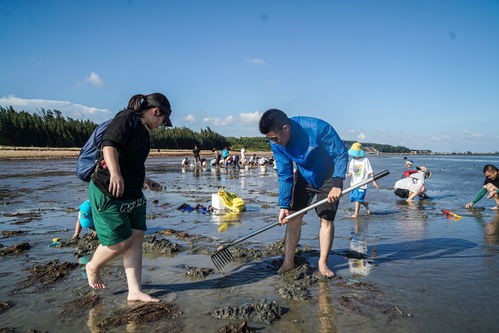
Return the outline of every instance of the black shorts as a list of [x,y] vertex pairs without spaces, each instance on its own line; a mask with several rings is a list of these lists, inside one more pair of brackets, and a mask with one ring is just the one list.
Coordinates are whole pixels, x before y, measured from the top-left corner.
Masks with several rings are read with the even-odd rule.
[[393,193],[401,198],[408,198],[410,193],[410,191],[406,189],[404,189],[396,188]]
[[[314,196],[317,196],[317,201],[325,199],[333,186],[333,182],[331,178],[325,181],[325,183],[318,189],[314,188],[310,185],[307,182],[299,172],[295,172],[292,197],[290,210],[295,212],[307,207],[312,203]],[[333,222],[338,208],[339,200],[332,203],[326,203],[314,208],[317,214],[320,218]]]

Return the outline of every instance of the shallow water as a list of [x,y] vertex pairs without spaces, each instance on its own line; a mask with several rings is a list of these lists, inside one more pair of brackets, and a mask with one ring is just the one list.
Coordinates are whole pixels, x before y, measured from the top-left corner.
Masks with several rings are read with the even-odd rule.
[[[182,265],[212,267],[209,256],[184,251],[173,257],[144,257],[143,288],[161,299],[176,302],[182,312],[181,321],[185,332],[214,332],[229,322],[209,316],[216,307],[256,302],[264,298],[278,301],[287,311],[281,319],[269,324],[250,322],[250,326],[272,332],[347,332],[353,330],[363,332],[384,331],[407,332],[433,331],[444,332],[487,332],[499,330],[499,280],[499,215],[489,209],[494,203],[484,198],[476,206],[486,209],[471,211],[462,208],[479,189],[483,181],[482,168],[485,163],[499,164],[498,156],[414,156],[416,165],[427,165],[434,175],[427,182],[429,199],[409,205],[393,194],[392,186],[404,170],[402,156],[370,157],[376,172],[389,168],[391,174],[380,181],[381,189],[377,190],[370,185],[367,196],[373,214],[367,217],[362,210],[360,219],[347,218],[353,211],[353,205],[343,198],[336,219],[336,237],[332,248],[337,252],[352,250],[367,253],[368,260],[348,259],[339,255],[330,255],[330,262],[336,273],[349,283],[361,281],[373,283],[377,289],[373,291],[342,287],[333,281],[320,282],[309,287],[313,297],[305,301],[291,301],[280,298],[277,290],[284,282],[267,267],[277,257],[230,265],[231,271],[213,274],[202,280],[189,280]],[[53,259],[84,263],[84,259],[76,257],[72,248],[52,248],[47,246],[53,237],[70,238],[76,221],[77,207],[86,197],[86,185],[73,176],[74,160],[0,161],[0,231],[23,230],[25,234],[0,239],[4,247],[27,242],[33,247],[22,255],[0,257],[0,302],[11,301],[17,304],[0,315],[0,327],[31,328],[53,332],[83,331],[93,327],[92,323],[125,306],[126,284],[118,259],[109,264],[104,273],[109,289],[95,293],[104,296],[104,304],[69,321],[60,316],[65,303],[87,293],[88,289],[81,267],[72,271],[67,278],[48,289],[29,294],[9,294],[29,274],[22,269]],[[277,213],[277,179],[273,168],[257,168],[236,172],[212,169],[181,169],[178,158],[158,158],[147,161],[148,176],[167,187],[161,192],[144,191],[148,201],[148,234],[167,228],[215,238],[215,245],[224,240],[235,239],[274,221]],[[182,212],[174,209],[183,203],[209,205],[212,194],[222,187],[240,195],[247,203],[247,211],[236,217]],[[313,211],[306,215],[300,244],[318,248],[318,219]],[[248,240],[247,246],[267,244],[282,239],[284,228],[277,227]],[[447,209],[464,217],[456,222],[442,214],[440,209]],[[149,331],[156,326],[152,324],[127,328],[130,332]],[[343,297],[354,300],[358,306],[348,306]],[[395,307],[401,312],[395,314],[385,311]],[[315,268],[317,256],[308,260]],[[171,241],[182,244],[182,240],[168,237]]]

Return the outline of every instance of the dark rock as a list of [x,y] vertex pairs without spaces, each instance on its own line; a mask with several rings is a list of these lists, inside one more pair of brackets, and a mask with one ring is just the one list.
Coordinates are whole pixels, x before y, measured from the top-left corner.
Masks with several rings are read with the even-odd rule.
[[30,249],[31,247],[29,243],[21,243],[19,244],[4,248],[5,249],[0,250],[0,256],[13,255],[18,255]]
[[88,295],[72,301],[66,302],[63,306],[65,310],[61,312],[60,316],[61,320],[69,320],[73,318],[80,317],[84,312],[88,311],[101,303],[102,297],[95,295]]
[[29,329],[24,331],[20,331],[15,328],[0,328],[0,333],[49,333],[46,331],[41,331],[34,329]]
[[0,314],[4,313],[6,311],[11,308],[16,304],[10,301],[6,301],[8,302],[0,302]]
[[68,247],[75,247],[75,254],[79,257],[92,255],[99,244],[98,238],[91,233],[86,233],[83,237],[75,239],[69,238],[71,239],[64,239],[59,241],[59,244],[53,247],[59,247],[63,248]]
[[373,283],[361,281],[349,281],[337,280],[333,283],[337,286],[344,288],[354,289],[359,290],[375,292],[380,292],[377,286]]
[[311,294],[309,290],[303,286],[302,285],[292,284],[293,285],[288,285],[282,288],[279,288],[278,291],[279,294],[282,298],[291,300],[296,301],[302,301],[310,298]]
[[197,279],[202,279],[211,274],[215,271],[214,270],[210,268],[198,268],[189,266],[185,266],[186,272],[186,276]]
[[15,231],[0,231],[0,235],[1,235],[5,236],[2,238],[7,238],[18,235],[27,233],[26,232],[26,231],[17,230]]
[[184,232],[171,229],[164,229],[166,230],[161,230],[157,232],[159,234],[165,236],[173,236],[177,238],[186,239],[193,237],[189,234]]
[[252,304],[245,304],[241,306],[230,306],[218,308],[212,312],[212,316],[219,319],[248,320],[267,323],[269,324],[278,319],[280,319],[283,312],[279,304],[274,301],[263,300],[258,303]]
[[117,327],[129,324],[141,325],[152,322],[157,322],[155,325],[156,331],[167,332],[171,333],[176,332],[182,332],[182,324],[177,320],[181,314],[178,309],[177,305],[170,303],[142,303],[126,309],[114,312],[110,317],[105,319],[96,325],[98,328],[105,331],[112,327]]
[[145,253],[155,255],[167,255],[171,256],[179,252],[183,248],[179,244],[173,243],[165,239],[158,239],[154,236],[148,235],[144,239],[143,249]]
[[239,324],[236,324],[228,325],[221,329],[216,332],[218,333],[253,333],[254,331],[247,325],[247,321],[244,321]]
[[13,217],[20,218],[12,223],[13,224],[23,224],[31,222],[35,220],[39,220],[41,218],[41,214],[37,212],[29,212],[25,213],[4,213],[3,215],[7,217]]
[[229,250],[236,261],[250,261],[263,258],[271,256],[264,250],[255,248],[237,247],[233,247]]
[[37,287],[35,291],[48,287],[64,279],[69,273],[71,271],[80,266],[78,263],[74,263],[64,262],[60,264],[58,260],[50,261],[25,269],[31,274],[18,284],[18,288],[12,292],[15,293],[20,291],[20,290],[32,287]]
[[355,312],[361,312],[360,308],[356,305],[353,303],[351,298],[347,296],[341,296],[338,298],[341,305]]

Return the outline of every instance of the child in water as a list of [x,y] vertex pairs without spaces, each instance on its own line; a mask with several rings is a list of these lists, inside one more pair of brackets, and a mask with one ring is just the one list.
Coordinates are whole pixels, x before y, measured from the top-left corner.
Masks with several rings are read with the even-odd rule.
[[[79,237],[79,235],[83,227],[84,228],[92,228],[93,230],[93,222],[91,209],[91,205],[89,200],[87,200],[81,204],[79,208],[80,208],[78,215],[77,221],[75,227],[75,231],[72,237],[74,239],[80,238]],[[96,236],[96,231],[92,231],[92,236]]]
[[[368,176],[374,177],[374,173],[367,157],[365,157],[365,153],[360,142],[355,142],[348,151],[348,153],[352,158],[349,163],[347,177],[352,177],[349,185],[353,186],[370,178]],[[355,203],[355,209],[354,214],[350,217],[354,218],[358,218],[361,205],[363,205],[366,209],[367,215],[371,214],[368,203],[365,199],[367,188],[367,184],[353,190],[350,194],[350,201]],[[379,189],[379,185],[376,181],[372,181],[374,186]]]

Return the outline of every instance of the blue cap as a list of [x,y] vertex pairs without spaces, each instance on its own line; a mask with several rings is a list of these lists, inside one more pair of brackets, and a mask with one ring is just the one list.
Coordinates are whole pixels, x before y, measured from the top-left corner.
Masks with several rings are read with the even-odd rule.
[[92,217],[91,205],[89,200],[87,200],[81,204],[79,208],[80,208],[79,214],[80,220],[80,225],[84,228],[88,228],[93,226],[94,225]]
[[364,157],[365,155],[365,154],[364,150],[359,150],[349,149],[348,152],[349,155],[353,157]]

